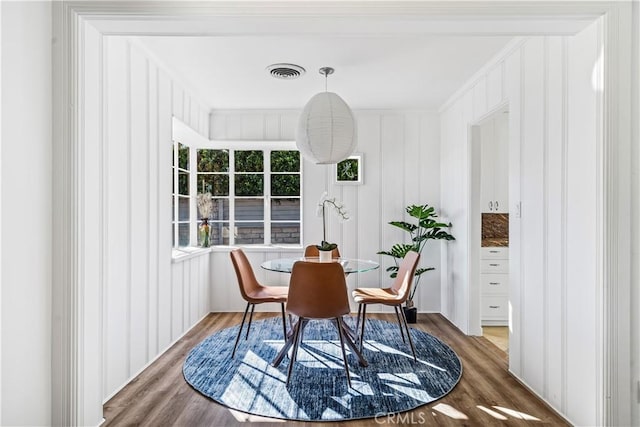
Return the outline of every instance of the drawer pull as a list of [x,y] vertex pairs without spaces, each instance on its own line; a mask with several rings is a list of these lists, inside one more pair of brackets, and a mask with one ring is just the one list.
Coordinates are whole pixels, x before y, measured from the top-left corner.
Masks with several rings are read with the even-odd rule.
[[489,285],[498,285],[501,283],[497,282],[489,282]]
[[490,263],[489,265],[493,267],[497,267],[501,264]]
[[499,251],[495,250],[491,250],[488,252],[493,253],[499,253]]
[[496,309],[501,307],[499,306],[490,305],[489,308]]

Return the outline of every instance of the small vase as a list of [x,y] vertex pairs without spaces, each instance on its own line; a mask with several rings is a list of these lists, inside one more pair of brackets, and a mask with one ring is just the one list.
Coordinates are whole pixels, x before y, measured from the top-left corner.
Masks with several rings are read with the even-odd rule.
[[319,261],[322,262],[330,262],[332,259],[332,251],[329,251],[319,250]]
[[208,223],[208,218],[202,218],[202,223],[200,227],[200,242],[202,247],[209,247],[210,245],[210,227]]

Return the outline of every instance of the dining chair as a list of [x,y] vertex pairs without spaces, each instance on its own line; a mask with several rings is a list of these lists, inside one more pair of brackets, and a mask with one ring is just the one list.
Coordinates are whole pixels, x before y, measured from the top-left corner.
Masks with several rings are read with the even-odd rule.
[[288,297],[286,307],[288,313],[299,317],[294,329],[293,349],[288,370],[286,385],[289,385],[299,346],[303,339],[303,330],[307,322],[314,319],[333,319],[337,327],[341,348],[343,361],[349,387],[351,387],[349,372],[345,349],[344,327],[342,317],[350,313],[350,308],[344,271],[340,263],[321,263],[301,261],[296,261],[293,266],[290,280]]
[[[316,245],[307,245],[304,252],[304,257],[319,257],[319,250]],[[340,258],[340,253],[338,248],[336,246],[336,248],[332,250],[332,258]]]
[[352,293],[355,302],[358,303],[358,311],[356,331],[360,325],[359,345],[362,352],[364,340],[364,333],[366,317],[366,308],[368,304],[380,304],[394,307],[403,341],[404,341],[403,325],[406,331],[413,355],[415,361],[417,361],[414,345],[409,330],[404,312],[401,306],[408,298],[411,288],[415,271],[420,258],[420,254],[411,250],[406,254],[401,263],[396,277],[391,287],[385,288],[356,288]]
[[232,354],[232,358],[234,358],[237,347],[249,308],[251,307],[251,312],[245,336],[245,341],[248,337],[254,312],[255,305],[265,303],[280,303],[282,318],[284,339],[287,340],[287,333],[284,306],[287,300],[288,290],[287,286],[265,286],[259,283],[255,276],[253,269],[243,250],[239,248],[230,251],[231,259],[236,273],[241,295],[247,304],[235,342]]

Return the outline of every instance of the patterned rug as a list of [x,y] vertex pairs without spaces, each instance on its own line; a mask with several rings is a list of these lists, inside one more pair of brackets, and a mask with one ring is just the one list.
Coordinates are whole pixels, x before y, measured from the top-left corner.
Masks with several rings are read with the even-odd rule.
[[310,321],[304,332],[304,340],[299,349],[289,388],[285,387],[289,359],[285,358],[277,369],[270,364],[283,345],[281,317],[275,317],[253,322],[248,340],[244,341],[244,331],[234,360],[231,355],[239,325],[222,330],[208,337],[195,347],[186,358],[183,368],[184,378],[194,389],[229,408],[255,415],[291,420],[314,421],[332,421],[371,418],[410,410],[438,399],[450,392],[460,379],[462,372],[461,361],[452,349],[435,337],[416,329],[411,329],[418,361],[414,362],[409,344],[402,341],[397,324],[374,319],[367,319],[363,354],[369,363],[369,367],[361,367],[356,357],[347,350],[353,389],[348,389],[337,330],[329,321]]

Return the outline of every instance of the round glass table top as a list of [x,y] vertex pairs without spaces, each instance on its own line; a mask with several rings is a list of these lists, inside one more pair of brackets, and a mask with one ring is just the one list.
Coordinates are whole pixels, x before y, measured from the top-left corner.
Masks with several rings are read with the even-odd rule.
[[[293,267],[293,264],[297,261],[320,262],[319,257],[299,257],[295,258],[284,258],[265,261],[260,265],[263,269],[280,272],[290,273]],[[330,262],[340,263],[347,274],[352,273],[364,272],[376,269],[379,267],[379,263],[369,260],[342,258],[333,258]]]

